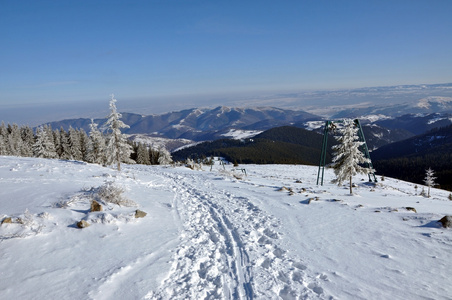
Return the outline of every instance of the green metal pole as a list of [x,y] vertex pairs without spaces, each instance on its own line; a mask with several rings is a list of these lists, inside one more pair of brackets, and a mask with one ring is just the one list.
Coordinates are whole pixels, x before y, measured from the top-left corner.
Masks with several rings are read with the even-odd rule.
[[321,174],[321,185],[323,185],[324,171],[324,170],[326,159],[327,140],[328,136],[328,127],[330,122],[328,121],[325,122],[324,131],[322,145],[321,155],[320,157],[318,173],[317,180],[317,185],[319,184],[320,172]]
[[[364,142],[363,146],[364,150],[364,155],[365,153],[366,158],[368,158],[370,162],[368,163],[368,167],[372,169],[373,171],[373,166],[371,160],[370,153],[369,153],[367,145],[362,128],[360,123],[358,119],[353,120],[358,127],[359,129],[359,136],[362,142]],[[373,178],[374,176],[374,181],[377,182],[375,172],[372,172]],[[369,181],[373,181],[371,179],[371,174],[368,174],[369,178]]]

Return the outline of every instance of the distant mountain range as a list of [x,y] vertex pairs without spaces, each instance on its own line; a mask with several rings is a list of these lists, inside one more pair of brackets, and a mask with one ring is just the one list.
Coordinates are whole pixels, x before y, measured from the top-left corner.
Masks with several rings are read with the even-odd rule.
[[[234,132],[253,132],[257,134],[265,130],[282,126],[293,126],[313,130],[321,133],[325,122],[324,118],[307,112],[268,107],[256,108],[232,108],[222,106],[212,109],[203,109],[197,108],[175,112],[171,112],[159,115],[151,115],[145,116],[132,113],[123,113],[122,120],[131,127],[127,129],[123,133],[136,136],[152,138],[183,139],[181,143],[170,142],[174,147],[189,143],[189,141],[199,142],[224,138],[234,137]],[[445,112],[437,113],[407,114],[395,117],[381,114],[376,115],[352,116],[361,120],[369,149],[374,150],[384,145],[409,138],[437,127],[443,127],[452,124],[452,113]],[[55,129],[62,127],[66,130],[71,126],[75,128],[81,128],[88,132],[91,120],[87,118],[80,118],[48,123]],[[438,109],[439,105],[433,105],[437,99],[430,99],[422,101],[422,107],[430,109],[434,107]],[[107,119],[95,119],[94,122],[103,125]],[[442,101],[446,104],[440,107],[450,104],[446,101]]]
[[[270,107],[242,108],[233,108],[220,106],[213,109],[197,108],[157,115],[143,115],[131,113],[123,113],[123,121],[131,127],[123,132],[136,140],[156,147],[163,145],[172,151],[185,145],[181,151],[173,152],[176,159],[214,155],[220,155],[241,163],[291,163],[318,164],[325,118],[308,112]],[[431,167],[438,172],[438,180],[442,187],[452,189],[452,184],[448,183],[452,177],[451,153],[452,141],[452,100],[446,97],[427,97],[409,105],[390,105],[377,109],[373,107],[351,109],[347,108],[335,114],[337,119],[348,118],[358,118],[361,122],[367,143],[378,174],[399,178],[422,184],[425,169]],[[91,119],[81,118],[49,123],[55,129],[62,127],[66,130],[70,127],[81,128],[88,132]],[[95,119],[94,123],[104,124],[107,119]]]
[[[127,134],[146,134],[150,136],[163,137],[174,139],[189,139],[195,141],[211,140],[224,137],[231,129],[252,130],[264,130],[279,126],[294,124],[302,124],[309,121],[319,120],[321,117],[302,111],[287,110],[269,107],[257,108],[232,108],[222,106],[212,109],[206,109],[196,108],[175,112],[171,112],[159,115],[151,115],[145,116],[132,113],[122,113],[122,119],[130,128],[122,131]],[[62,127],[66,129],[70,126],[88,131],[91,120],[82,118],[65,120],[50,123],[53,129]],[[95,119],[94,122],[100,124],[104,124],[107,119]]]

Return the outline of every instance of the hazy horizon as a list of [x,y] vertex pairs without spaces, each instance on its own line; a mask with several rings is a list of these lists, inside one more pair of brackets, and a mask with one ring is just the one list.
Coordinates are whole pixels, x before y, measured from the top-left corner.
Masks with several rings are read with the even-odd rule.
[[[224,2],[200,0],[188,1],[131,0],[126,2],[117,0],[81,1],[25,0],[21,1],[2,1],[0,12],[0,68],[0,117],[9,122],[31,122],[89,114],[100,115],[108,109],[109,94],[114,93],[118,100],[118,108],[123,110],[134,109],[155,113],[200,106],[207,107],[218,105],[240,106],[271,105],[299,106],[310,104],[309,91],[337,90],[415,84],[452,83],[452,38],[451,1],[406,0],[373,2],[357,0],[333,1],[230,1]],[[344,100],[328,97],[329,102]]]
[[[452,99],[452,82],[442,84],[368,87],[356,89],[349,89],[270,93],[257,93],[218,95],[194,95],[152,98],[122,98],[115,94],[117,108],[121,112],[135,113],[145,115],[157,114],[194,108],[211,108],[219,106],[240,107],[274,107],[298,110],[317,111],[331,107],[358,105],[364,105],[372,106],[407,103],[412,103],[427,97],[448,97]],[[103,100],[90,100],[54,103],[16,104],[0,105],[0,122],[12,124],[36,126],[50,122],[68,119],[85,118],[105,118],[109,112],[110,94]]]

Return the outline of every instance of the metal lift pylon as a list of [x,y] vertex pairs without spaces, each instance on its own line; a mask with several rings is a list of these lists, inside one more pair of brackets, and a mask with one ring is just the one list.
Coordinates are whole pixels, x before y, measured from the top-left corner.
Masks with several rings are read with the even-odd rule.
[[[317,180],[317,185],[319,185],[319,179],[320,181],[320,185],[323,185],[324,173],[326,162],[327,146],[329,129],[334,130],[336,127],[332,121],[327,121],[325,122],[323,138],[321,155],[319,165]],[[364,143],[361,147],[361,151],[364,153],[365,157],[369,159],[370,163],[367,163],[367,167],[373,170],[373,166],[371,160],[367,145],[361,125],[358,119],[354,119],[354,123],[358,128],[358,132],[359,140]],[[373,172],[368,174],[370,183],[372,180],[371,175],[373,175],[374,181],[377,182],[376,176],[374,170]],[[337,123],[341,123],[344,121],[334,121]]]

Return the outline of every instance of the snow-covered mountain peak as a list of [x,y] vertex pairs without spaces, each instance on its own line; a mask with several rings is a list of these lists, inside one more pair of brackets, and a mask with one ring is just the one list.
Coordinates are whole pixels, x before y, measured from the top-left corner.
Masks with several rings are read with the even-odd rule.
[[429,109],[435,104],[440,106],[441,107],[446,108],[452,105],[452,97],[431,96],[419,99],[415,106],[419,108]]

